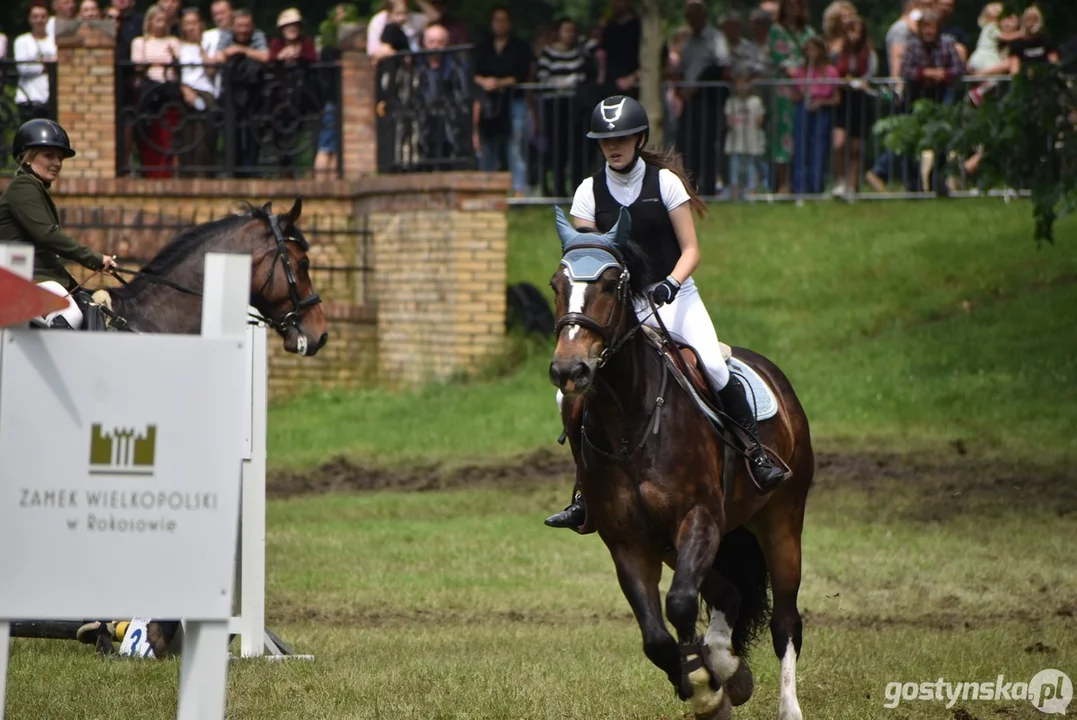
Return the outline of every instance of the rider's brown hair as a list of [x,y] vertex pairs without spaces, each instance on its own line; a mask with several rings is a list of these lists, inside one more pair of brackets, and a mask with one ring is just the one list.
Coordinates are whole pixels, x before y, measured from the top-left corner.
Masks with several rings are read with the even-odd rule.
[[689,196],[689,205],[700,219],[707,214],[708,208],[706,204],[698,194],[684,169],[681,156],[670,147],[656,150],[640,149],[640,158],[647,163],[663,169],[669,170],[681,180]]

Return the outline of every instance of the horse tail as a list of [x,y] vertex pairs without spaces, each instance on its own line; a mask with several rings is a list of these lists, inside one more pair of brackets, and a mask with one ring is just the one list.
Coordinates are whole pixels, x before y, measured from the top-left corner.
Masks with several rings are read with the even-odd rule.
[[769,577],[766,561],[756,536],[743,525],[727,533],[720,542],[714,566],[716,571],[736,587],[740,595],[740,608],[732,628],[732,643],[734,652],[738,657],[746,658],[759,633],[769,622],[771,608],[768,591]]

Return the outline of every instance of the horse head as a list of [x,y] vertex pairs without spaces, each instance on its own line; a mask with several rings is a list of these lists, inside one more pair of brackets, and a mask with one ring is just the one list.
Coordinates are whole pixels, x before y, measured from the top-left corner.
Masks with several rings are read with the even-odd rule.
[[310,246],[297,224],[302,208],[302,198],[297,198],[290,211],[273,215],[271,202],[252,212],[253,221],[262,224],[262,230],[252,245],[252,284],[251,303],[283,338],[285,351],[307,356],[314,355],[328,340],[327,321],[319,296],[315,291],[309,274],[310,262],[307,254]]
[[622,208],[614,226],[605,234],[578,230],[571,226],[560,207],[555,207],[557,226],[563,253],[560,264],[551,281],[555,302],[557,344],[550,367],[550,380],[566,395],[576,395],[589,389],[597,371],[617,346],[627,327],[635,318],[630,302],[630,275],[624,254],[630,251],[628,237],[632,221],[627,210]]

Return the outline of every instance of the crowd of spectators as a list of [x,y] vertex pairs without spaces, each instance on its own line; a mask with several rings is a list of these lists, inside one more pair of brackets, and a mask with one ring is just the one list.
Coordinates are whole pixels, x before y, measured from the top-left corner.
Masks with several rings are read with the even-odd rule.
[[[266,142],[272,143],[280,166],[294,162],[295,117],[313,116],[319,125],[312,133],[313,170],[335,175],[339,147],[336,114],[339,51],[310,35],[300,9],[292,7],[279,13],[272,36],[257,28],[251,10],[233,7],[229,0],[213,0],[208,24],[197,7],[181,7],[180,0],[159,0],[142,11],[135,9],[133,0],[112,0],[103,11],[95,0],[83,0],[76,11],[75,0],[52,0],[51,8],[42,0],[33,0],[28,11],[29,32],[16,37],[9,57],[7,37],[0,32],[0,60],[6,61],[5,79],[14,84],[18,121],[50,116],[50,64],[56,63],[56,20],[77,18],[116,22],[117,107],[127,149],[138,155],[137,171],[142,177],[213,176],[228,162],[237,177],[257,171]],[[342,17],[348,8],[339,5],[333,12]],[[225,122],[225,107],[231,109],[230,122]],[[282,115],[282,123],[274,122],[273,115]],[[220,143],[220,133],[232,133]]]
[[[921,159],[876,152],[873,167],[866,167],[872,124],[884,113],[906,113],[916,100],[979,103],[1027,64],[1059,61],[1060,53],[1034,4],[1017,16],[995,1],[982,8],[976,33],[953,22],[955,0],[907,0],[901,14],[885,32],[885,47],[874,47],[871,29],[850,0],[834,0],[821,10],[817,28],[808,0],[765,0],[747,12],[715,14],[704,0],[686,0],[682,25],[674,29],[661,49],[665,138],[680,151],[691,179],[701,193],[858,193],[862,180],[879,192],[900,179],[908,190],[923,191],[939,181],[941,161],[925,174]],[[611,0],[593,28],[566,17],[526,32],[515,28],[510,5],[494,8],[487,27],[471,28],[453,14],[449,0],[387,0],[367,22],[362,44],[375,66],[407,69],[390,80],[379,76],[381,99],[399,103],[406,97],[423,115],[415,128],[388,128],[378,144],[414,145],[414,169],[460,167],[440,161],[465,159],[479,169],[510,171],[513,194],[566,196],[601,160],[595,147],[583,139],[587,116],[602,97],[620,92],[639,98],[641,23],[633,0]],[[121,88],[120,104],[149,109],[134,138],[144,176],[161,177],[219,162],[213,112],[224,103],[250,109],[263,92],[266,67],[285,69],[338,60],[338,49],[309,34],[297,7],[280,12],[272,38],[255,26],[251,13],[222,0],[211,3],[209,29],[197,9],[180,9],[180,0],[162,0],[140,13],[130,0],[114,0],[103,10],[92,0],[52,0],[51,8],[36,0],[28,11],[30,31],[14,39],[11,58],[19,63],[16,101],[23,119],[46,113],[50,90],[42,62],[56,59],[55,18],[108,17],[117,23],[117,63],[132,68]],[[314,171],[333,171],[339,151],[334,87],[327,89],[315,105],[321,120]],[[239,167],[255,166],[269,135],[244,113],[228,126],[233,136],[224,140]],[[0,33],[0,57],[7,57],[8,39]],[[456,115],[436,109],[449,104],[460,110]],[[176,122],[177,107],[185,109],[185,122]],[[958,84],[967,75],[978,76],[971,85]],[[341,18],[348,11],[343,4],[333,11]],[[969,158],[965,169],[975,171],[976,158]]]
[[[665,142],[677,147],[698,190],[740,197],[744,192],[848,195],[860,191],[863,180],[876,191],[885,192],[891,179],[913,192],[930,190],[941,180],[942,162],[920,159],[876,151],[873,166],[867,167],[874,123],[884,114],[905,113],[921,98],[940,103],[979,102],[1026,63],[1059,62],[1060,53],[1045,30],[1041,11],[1032,4],[1019,15],[1004,13],[1001,2],[985,5],[975,34],[954,21],[955,0],[908,0],[900,15],[885,32],[885,47],[876,49],[870,28],[853,1],[835,0],[822,8],[818,27],[813,24],[808,0],[766,0],[746,13],[731,11],[716,17],[703,0],[686,0],[683,25],[674,29],[662,49]],[[596,26],[587,29],[565,17],[528,35],[515,30],[508,6],[493,10],[487,36],[474,46],[473,150],[480,168],[511,171],[516,196],[535,193],[564,197],[601,161],[594,147],[582,138],[587,116],[600,97],[621,92],[639,98],[640,21],[632,0],[612,0]],[[430,13],[409,11],[406,0],[387,4],[386,22],[370,25],[367,41],[377,58],[423,51]],[[468,42],[467,28],[457,30],[459,43]],[[970,158],[965,169],[974,172],[976,158]]]

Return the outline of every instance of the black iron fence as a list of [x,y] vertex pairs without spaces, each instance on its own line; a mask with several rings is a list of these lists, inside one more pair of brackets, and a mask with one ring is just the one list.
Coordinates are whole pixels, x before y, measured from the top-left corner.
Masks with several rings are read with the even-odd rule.
[[117,174],[156,178],[181,177],[309,177],[335,178],[342,176],[340,69],[338,64],[280,62],[262,65],[238,55],[246,64],[146,66],[123,62],[116,67],[116,120]]
[[375,92],[379,172],[389,173],[443,170],[468,170],[476,167],[472,117],[474,67],[472,57],[472,46],[459,46],[442,50],[398,54],[382,59],[377,66]]
[[13,174],[16,168],[11,153],[11,142],[15,132],[22,123],[34,118],[56,119],[56,102],[53,90],[56,86],[56,65],[55,61],[45,62],[13,61],[0,59],[0,174],[8,175]]

